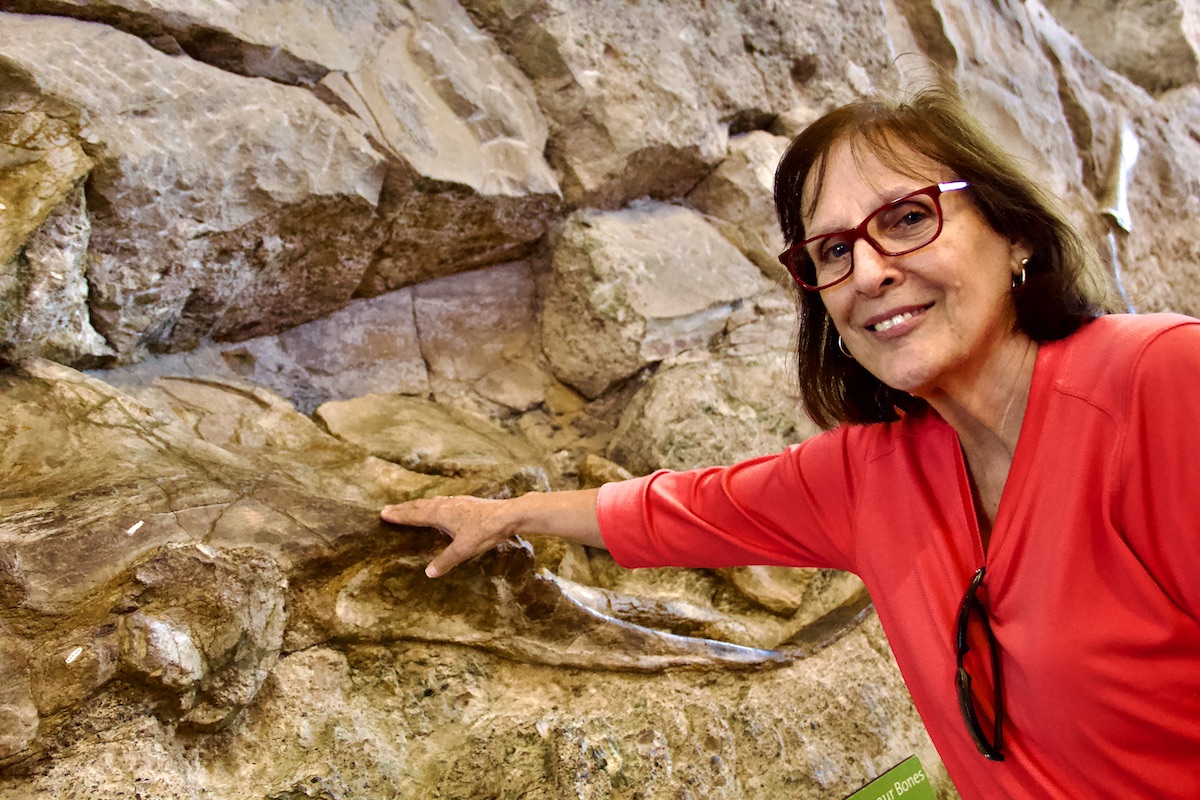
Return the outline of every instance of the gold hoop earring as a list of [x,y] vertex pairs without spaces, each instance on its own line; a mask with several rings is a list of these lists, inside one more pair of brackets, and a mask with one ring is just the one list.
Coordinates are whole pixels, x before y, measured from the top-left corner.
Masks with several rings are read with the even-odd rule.
[[1025,283],[1027,278],[1026,273],[1026,267],[1029,262],[1029,258],[1027,257],[1020,260],[1021,271],[1019,275],[1013,275],[1011,282],[1011,288],[1014,290],[1021,288]]
[[853,356],[846,346],[841,335],[839,333],[838,338],[838,348],[844,356],[853,360],[854,358]]

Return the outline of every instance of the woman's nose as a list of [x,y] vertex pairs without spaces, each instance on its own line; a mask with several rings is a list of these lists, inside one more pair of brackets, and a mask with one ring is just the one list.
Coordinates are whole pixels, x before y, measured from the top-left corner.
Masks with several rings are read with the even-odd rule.
[[872,295],[898,282],[902,274],[897,265],[897,257],[885,256],[873,247],[871,243],[864,238],[860,238],[853,244],[853,272],[851,279],[857,291],[867,295]]

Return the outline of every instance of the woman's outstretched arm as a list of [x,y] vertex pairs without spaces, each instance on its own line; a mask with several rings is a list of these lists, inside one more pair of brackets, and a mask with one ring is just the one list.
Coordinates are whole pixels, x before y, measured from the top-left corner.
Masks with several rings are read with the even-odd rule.
[[555,536],[577,543],[604,548],[596,512],[598,489],[565,492],[531,493],[509,500],[489,500],[464,496],[429,498],[388,506],[381,510],[381,519],[394,524],[437,528],[453,540],[425,569],[431,579],[441,576],[459,564],[493,548],[501,542],[519,533],[535,533]]

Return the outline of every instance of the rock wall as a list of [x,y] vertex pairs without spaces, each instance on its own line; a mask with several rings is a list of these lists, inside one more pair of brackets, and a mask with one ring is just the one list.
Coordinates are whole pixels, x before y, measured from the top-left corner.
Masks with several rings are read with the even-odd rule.
[[914,712],[860,584],[850,576],[817,570],[622,571],[605,555],[530,534],[434,583],[420,573],[439,536],[380,525],[377,508],[399,499],[455,492],[494,497],[590,485],[656,469],[726,462],[778,449],[815,432],[794,401],[792,296],[774,256],[782,247],[769,199],[773,168],[789,137],[820,112],[868,92],[917,86],[937,68],[951,75],[987,127],[1043,181],[1102,252],[1113,301],[1200,316],[1200,8],[1195,0],[855,0],[840,3],[511,0],[270,0],[0,0],[0,796],[7,798],[707,798],[843,796],[914,752],[926,763],[941,798],[955,795]]

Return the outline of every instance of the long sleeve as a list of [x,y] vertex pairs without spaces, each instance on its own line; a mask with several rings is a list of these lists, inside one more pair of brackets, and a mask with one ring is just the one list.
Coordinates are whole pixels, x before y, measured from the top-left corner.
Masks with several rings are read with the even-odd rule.
[[1168,329],[1147,344],[1138,361],[1129,386],[1127,421],[1119,456],[1120,469],[1116,472],[1117,524],[1168,597],[1200,623],[1200,501],[1200,322]]
[[626,567],[654,566],[722,567],[747,564],[833,567],[853,571],[855,565],[853,513],[863,459],[859,449],[867,430],[840,428],[774,454],[734,465],[679,472],[661,471],[640,479],[602,486],[597,509],[603,536],[616,561]]

